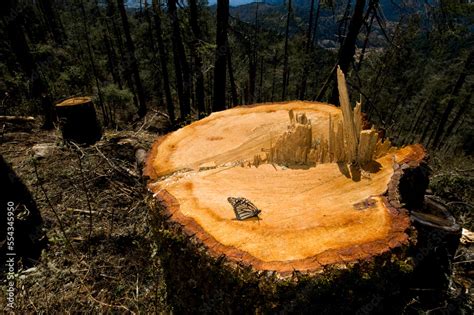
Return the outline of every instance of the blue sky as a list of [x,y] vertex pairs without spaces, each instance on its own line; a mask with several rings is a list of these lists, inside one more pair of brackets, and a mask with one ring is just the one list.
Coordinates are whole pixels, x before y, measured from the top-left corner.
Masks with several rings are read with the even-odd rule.
[[[236,6],[253,2],[256,2],[256,0],[230,0],[230,5],[232,6]],[[139,7],[139,0],[126,0],[125,3],[126,3],[128,7]],[[208,0],[208,1],[210,5],[215,4],[217,0]],[[151,0],[147,2],[151,4]]]
[[[256,0],[230,0],[230,5],[232,6],[236,6],[253,2],[256,2]],[[209,4],[211,5],[216,3],[216,0],[208,0]]]

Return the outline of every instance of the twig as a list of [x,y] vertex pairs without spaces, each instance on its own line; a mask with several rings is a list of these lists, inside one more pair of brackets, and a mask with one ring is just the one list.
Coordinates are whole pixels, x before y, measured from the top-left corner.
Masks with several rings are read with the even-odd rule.
[[139,288],[139,275],[137,272],[136,289],[136,294],[135,298],[138,303]]
[[74,248],[71,243],[65,231],[65,229],[61,220],[56,210],[53,206],[42,183],[38,173],[37,164],[35,159],[33,159],[33,162],[35,175],[37,179],[39,187],[43,194],[49,207],[50,207],[57,220],[59,224],[59,227],[61,232],[65,238],[67,246],[68,246],[76,257],[79,258],[79,256]]
[[464,205],[469,207],[474,208],[474,205],[470,204],[470,203],[458,201],[452,201],[454,202],[449,202],[445,204],[448,205],[448,206],[454,204],[454,205],[457,204]]
[[87,214],[91,215],[92,214],[96,214],[97,212],[98,211],[83,210],[81,209],[67,208],[67,210],[77,213]]
[[123,305],[115,305],[106,303],[99,300],[93,297],[91,293],[89,293],[89,297],[94,301],[97,303],[101,304],[99,305],[115,308],[121,308],[131,313],[132,314],[136,314],[136,313],[132,311]]
[[[82,159],[85,155],[84,153],[76,143],[72,142],[71,143],[81,152],[81,156],[78,156],[78,159],[80,171],[82,178],[83,190],[84,190],[89,211],[89,231],[88,240],[90,241],[92,234],[93,223],[92,212],[93,212],[92,207],[90,201],[89,192],[85,183],[86,181],[83,169],[82,163]],[[87,246],[90,246],[90,242],[88,243],[89,245]]]
[[125,172],[131,176],[135,178],[138,178],[139,176],[130,170],[124,167],[121,167],[117,166],[104,155],[97,146],[98,145],[94,145],[94,146],[97,151],[105,160],[110,167],[119,173],[124,171]]
[[474,260],[465,260],[467,261],[453,262],[453,264],[471,263],[474,262]]

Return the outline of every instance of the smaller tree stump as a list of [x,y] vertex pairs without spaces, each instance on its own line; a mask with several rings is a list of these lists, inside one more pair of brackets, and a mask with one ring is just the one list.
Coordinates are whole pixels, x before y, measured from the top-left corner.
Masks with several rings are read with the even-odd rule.
[[90,97],[73,97],[56,104],[57,113],[60,120],[60,126],[64,141],[71,141],[83,144],[93,144],[101,138],[102,134],[102,130],[96,115],[95,107]]

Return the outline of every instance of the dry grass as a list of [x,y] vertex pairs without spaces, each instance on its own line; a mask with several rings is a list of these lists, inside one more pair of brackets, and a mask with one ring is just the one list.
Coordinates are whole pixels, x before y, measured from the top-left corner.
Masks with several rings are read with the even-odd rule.
[[[155,255],[156,251],[147,226],[148,215],[145,199],[149,197],[139,171],[135,164],[135,149],[139,147],[148,148],[156,134],[127,132],[106,133],[103,140],[90,147],[62,146],[58,132],[36,131],[32,133],[6,133],[0,147],[1,153],[31,190],[43,217],[44,227],[49,243],[35,267],[28,269],[20,268],[17,279],[16,312],[123,312],[162,312],[169,309],[166,303],[166,296],[159,259]],[[58,144],[53,154],[42,159],[33,158],[31,147],[37,143],[53,143]],[[3,293],[0,297],[0,305],[6,305]],[[62,223],[64,232],[60,227]]]

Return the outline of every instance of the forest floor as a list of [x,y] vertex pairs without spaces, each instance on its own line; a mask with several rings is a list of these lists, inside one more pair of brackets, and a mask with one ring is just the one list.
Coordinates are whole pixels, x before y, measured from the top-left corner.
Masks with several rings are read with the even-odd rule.
[[[147,200],[153,196],[146,190],[140,166],[136,164],[135,152],[139,147],[148,150],[158,134],[165,132],[159,114],[153,113],[130,130],[116,131],[106,130],[101,141],[90,147],[64,146],[59,131],[42,131],[37,124],[19,127],[8,126],[0,136],[0,152],[31,191],[41,213],[48,244],[36,264],[20,268],[17,279],[16,308],[17,313],[32,312],[124,312],[145,313],[170,312],[173,308],[167,303],[166,284],[163,279],[163,273],[148,223],[149,218]],[[474,161],[464,158],[462,170],[453,158],[447,164],[444,159],[434,158],[432,191],[450,201],[465,202],[455,204],[454,213],[460,223],[467,229],[473,230],[474,214],[467,204],[473,204],[472,185]],[[440,301],[438,311],[453,310],[469,313],[473,311],[474,291],[472,287],[474,280],[474,244],[460,245],[453,265],[454,270],[446,301]],[[405,310],[410,313],[426,310],[417,300],[415,291],[412,300]],[[45,144],[46,150],[43,157],[38,157],[37,144]],[[6,305],[4,293],[0,297],[0,305]],[[1,282],[2,292],[6,290],[5,283]]]

